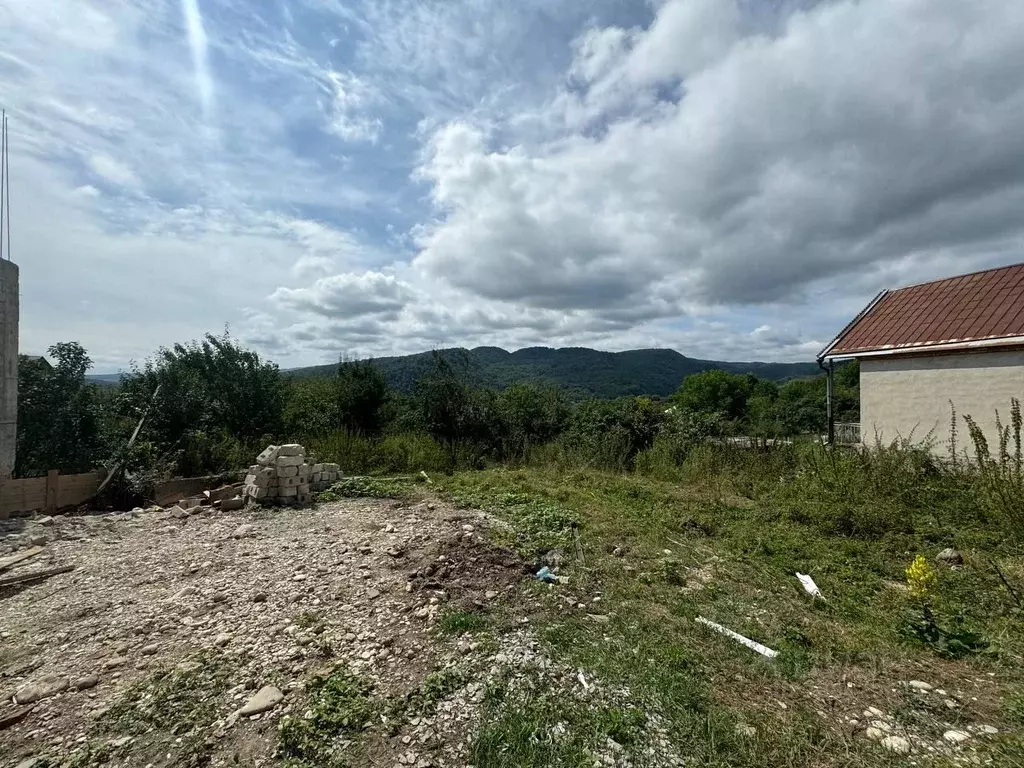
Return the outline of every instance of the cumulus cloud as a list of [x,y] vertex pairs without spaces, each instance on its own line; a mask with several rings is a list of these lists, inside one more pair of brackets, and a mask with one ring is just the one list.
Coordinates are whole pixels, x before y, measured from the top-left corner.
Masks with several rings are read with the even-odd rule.
[[393,276],[375,272],[365,272],[361,274],[349,273],[332,275],[318,280],[308,288],[278,288],[271,298],[282,306],[293,310],[310,312],[331,317],[353,317],[397,312],[411,300],[415,293],[411,286],[400,281]]

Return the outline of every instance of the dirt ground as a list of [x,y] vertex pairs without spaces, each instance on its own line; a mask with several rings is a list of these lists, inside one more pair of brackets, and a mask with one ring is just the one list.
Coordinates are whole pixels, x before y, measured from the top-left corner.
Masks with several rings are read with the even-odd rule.
[[[5,524],[0,551],[46,542],[44,552],[7,573],[65,564],[75,569],[25,587],[0,590],[0,765],[108,765],[277,764],[278,724],[283,716],[302,716],[308,703],[305,688],[316,674],[343,667],[372,683],[376,700],[398,700],[416,690],[430,673],[456,667],[493,675],[495,662],[512,663],[508,649],[430,630],[441,612],[467,608],[478,611],[513,595],[524,573],[516,558],[485,543],[486,520],[435,502],[348,500],[305,510],[208,511],[175,520],[162,511],[51,518]],[[434,766],[462,765],[484,684],[461,675],[432,713],[387,723],[353,749],[353,764]],[[248,716],[237,713],[261,688],[273,685],[284,698],[269,711]],[[528,649],[536,644],[526,635],[501,640]]]

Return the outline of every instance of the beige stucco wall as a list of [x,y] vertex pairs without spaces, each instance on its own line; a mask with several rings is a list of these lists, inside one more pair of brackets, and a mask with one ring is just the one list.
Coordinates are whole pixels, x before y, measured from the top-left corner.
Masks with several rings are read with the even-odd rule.
[[931,432],[937,453],[947,454],[950,434],[950,400],[955,407],[957,415],[957,454],[971,446],[963,416],[967,413],[980,425],[993,449],[997,448],[996,409],[1004,426],[1009,422],[1011,398],[1015,397],[1024,402],[1024,350],[965,353],[917,357],[867,358],[860,360],[861,438],[868,446],[873,444],[876,431],[885,444],[900,436],[921,441]]

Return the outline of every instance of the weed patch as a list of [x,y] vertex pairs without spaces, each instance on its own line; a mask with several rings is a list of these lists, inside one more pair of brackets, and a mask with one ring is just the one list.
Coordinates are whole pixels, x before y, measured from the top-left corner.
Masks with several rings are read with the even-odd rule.
[[487,618],[481,614],[467,611],[454,611],[443,614],[440,618],[437,625],[439,630],[444,633],[453,635],[479,632],[485,630],[488,626]]
[[372,686],[342,670],[337,670],[327,676],[315,678],[308,688],[311,698],[308,717],[287,716],[281,720],[279,727],[280,737],[279,752],[293,768],[342,768],[346,763],[338,748],[344,739],[360,732],[373,716],[375,708],[371,695]]
[[317,500],[321,502],[330,502],[337,501],[347,498],[367,498],[398,499],[405,498],[408,494],[408,487],[400,482],[384,478],[364,477],[348,477],[342,479],[317,496]]

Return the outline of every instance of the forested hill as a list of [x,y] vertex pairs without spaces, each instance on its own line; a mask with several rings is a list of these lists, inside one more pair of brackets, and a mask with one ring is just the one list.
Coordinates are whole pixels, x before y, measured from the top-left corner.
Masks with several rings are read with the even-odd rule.
[[[551,383],[575,395],[608,398],[630,395],[668,395],[676,390],[686,375],[716,368],[735,373],[753,373],[762,378],[778,381],[792,378],[813,376],[822,373],[815,363],[722,362],[689,358],[669,349],[633,350],[615,353],[583,348],[561,348],[533,347],[510,352],[494,347],[479,347],[471,350],[457,349],[438,350],[446,358],[454,360],[465,354],[470,377],[476,385],[502,389],[513,383],[530,381]],[[410,391],[417,379],[429,367],[432,352],[405,356],[376,358],[372,361],[384,372],[389,384],[400,391]],[[336,371],[336,364],[290,370],[286,373],[299,377],[331,375]]]

